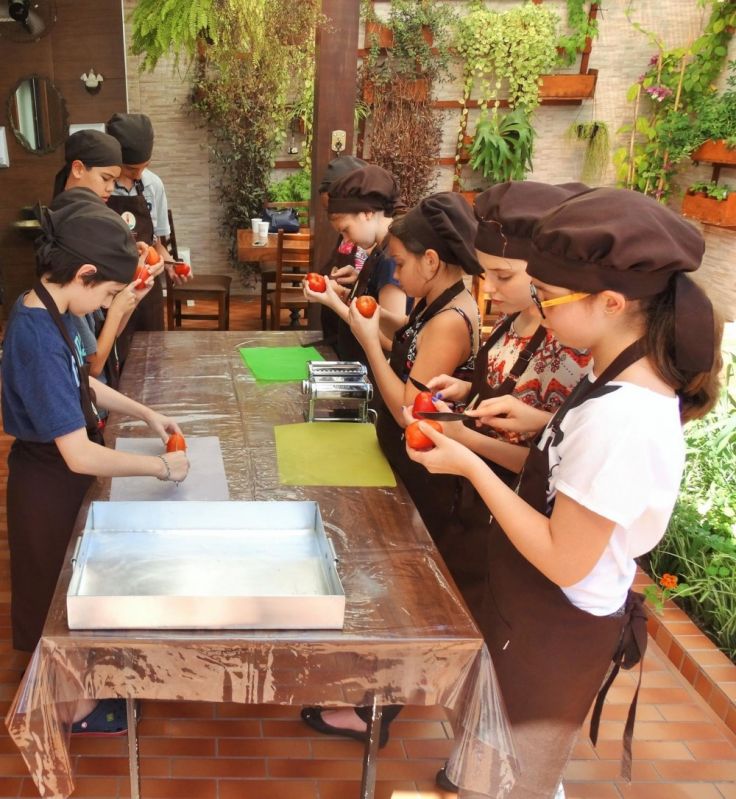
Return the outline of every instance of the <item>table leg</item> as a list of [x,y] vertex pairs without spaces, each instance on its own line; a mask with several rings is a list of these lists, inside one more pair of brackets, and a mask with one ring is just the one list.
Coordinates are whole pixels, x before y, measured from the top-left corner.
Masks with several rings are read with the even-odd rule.
[[131,799],[140,799],[139,755],[138,747],[136,699],[126,698],[126,707],[128,727],[128,749],[130,780],[130,795]]
[[367,731],[368,735],[365,743],[364,752],[360,799],[373,799],[375,788],[376,774],[382,714],[382,707],[374,702],[370,719],[367,725]]

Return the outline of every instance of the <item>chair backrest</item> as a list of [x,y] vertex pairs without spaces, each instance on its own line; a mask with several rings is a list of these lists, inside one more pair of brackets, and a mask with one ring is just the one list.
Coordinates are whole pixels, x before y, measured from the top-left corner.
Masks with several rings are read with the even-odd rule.
[[302,277],[312,270],[313,256],[313,238],[309,230],[297,233],[285,233],[279,230],[277,241],[276,268],[272,298],[273,320],[275,329],[278,329],[278,320],[281,307],[281,296],[284,285],[295,286],[301,281]]

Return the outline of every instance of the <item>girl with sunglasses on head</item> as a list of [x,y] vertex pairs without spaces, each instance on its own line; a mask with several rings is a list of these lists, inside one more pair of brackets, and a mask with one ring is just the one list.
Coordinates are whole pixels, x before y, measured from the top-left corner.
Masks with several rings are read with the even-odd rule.
[[[628,190],[599,188],[564,201],[536,224],[527,270],[546,325],[566,345],[591,351],[594,370],[569,396],[529,449],[516,493],[506,486],[479,457],[453,438],[452,424],[445,425],[446,436],[420,423],[436,447],[428,452],[408,451],[410,457],[434,473],[461,475],[471,481],[494,517],[488,532],[487,573],[483,612],[477,618],[492,657],[512,729],[520,771],[510,799],[544,799],[563,794],[559,784],[575,739],[612,662],[629,667],[640,661],[646,642],[646,618],[641,607],[642,597],[630,591],[636,570],[635,558],[651,550],[663,536],[677,496],[685,457],[681,423],[704,415],[717,399],[720,336],[710,301],[686,274],[699,268],[704,249],[702,236],[690,223],[649,197]],[[634,703],[624,733],[624,777],[629,775]],[[594,741],[608,680],[597,701],[591,729]],[[445,777],[463,784],[453,761]]]

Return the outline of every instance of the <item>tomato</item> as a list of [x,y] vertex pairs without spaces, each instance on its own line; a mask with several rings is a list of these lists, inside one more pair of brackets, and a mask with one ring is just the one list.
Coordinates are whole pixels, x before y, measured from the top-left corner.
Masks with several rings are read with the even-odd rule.
[[420,413],[423,412],[433,412],[437,410],[436,406],[432,400],[432,396],[431,392],[423,391],[416,395],[413,405],[412,413],[415,418],[421,418]]
[[176,262],[174,265],[174,272],[178,275],[184,277],[188,276],[191,272],[191,268],[189,264]]
[[374,314],[378,306],[378,304],[374,297],[367,295],[361,295],[356,301],[356,307],[359,313],[366,318],[371,318]]
[[310,290],[317,293],[321,293],[326,291],[326,282],[325,277],[317,273],[308,273],[306,276],[307,283]]
[[179,433],[172,433],[169,438],[166,445],[166,452],[187,451],[186,442],[184,436]]
[[145,263],[149,265],[153,265],[158,263],[160,259],[160,255],[155,248],[156,247],[150,246],[147,252],[146,256]]
[[134,288],[138,290],[141,290],[145,288],[145,282],[149,279],[150,275],[149,271],[145,265],[138,265],[136,269],[135,273],[133,277],[133,281],[136,281]]
[[[435,445],[430,438],[419,429],[419,422],[414,422],[407,427],[405,431],[406,443],[412,449],[423,451],[431,450]],[[429,425],[438,432],[443,432],[442,424],[434,420],[422,420],[425,424]]]

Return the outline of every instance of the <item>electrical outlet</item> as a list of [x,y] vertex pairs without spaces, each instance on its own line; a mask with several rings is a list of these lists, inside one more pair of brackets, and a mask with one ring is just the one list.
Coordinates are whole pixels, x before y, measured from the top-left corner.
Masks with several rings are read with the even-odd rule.
[[194,307],[195,305],[195,301],[193,300],[187,300],[186,303],[187,307]]
[[346,132],[343,130],[333,130],[331,136],[331,149],[338,154],[344,151],[346,146]]

